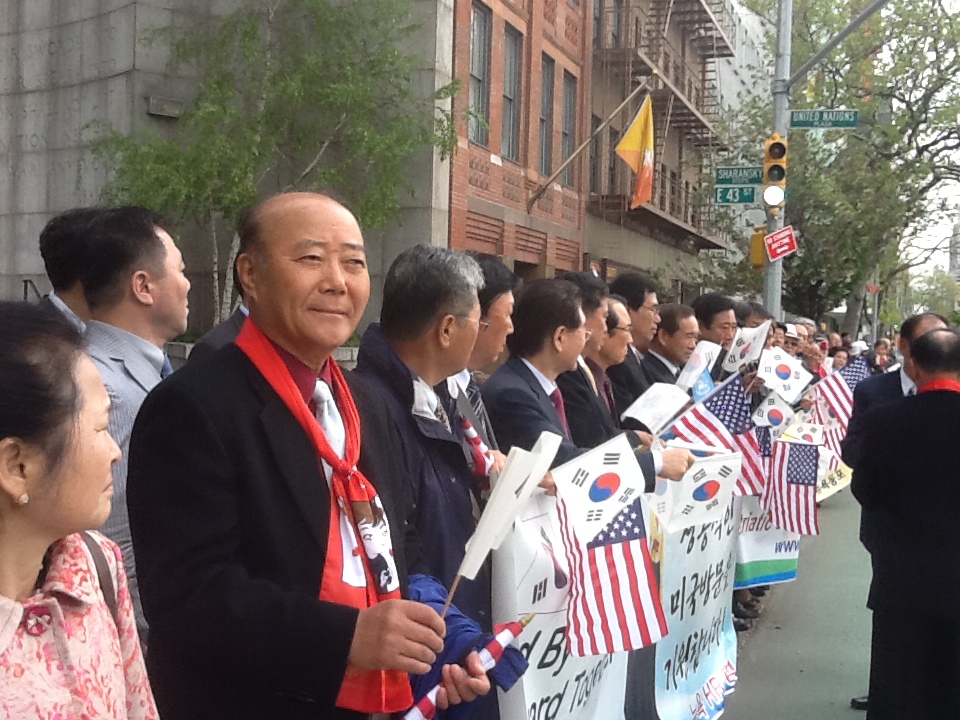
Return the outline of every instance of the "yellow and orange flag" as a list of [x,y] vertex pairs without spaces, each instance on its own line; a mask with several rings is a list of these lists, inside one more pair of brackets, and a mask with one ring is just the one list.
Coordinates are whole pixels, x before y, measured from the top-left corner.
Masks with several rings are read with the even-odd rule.
[[636,174],[635,187],[630,209],[634,209],[651,200],[653,191],[654,151],[654,132],[652,102],[649,94],[643,102],[637,114],[615,150],[617,154]]

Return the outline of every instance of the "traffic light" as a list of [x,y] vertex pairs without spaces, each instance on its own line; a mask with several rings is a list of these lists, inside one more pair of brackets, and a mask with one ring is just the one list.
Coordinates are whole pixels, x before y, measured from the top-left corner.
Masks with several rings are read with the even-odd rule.
[[786,173],[788,157],[788,142],[786,138],[782,138],[779,134],[774,133],[765,142],[763,173],[763,195],[764,203],[769,207],[779,207],[784,203],[786,184]]
[[755,227],[751,237],[749,257],[751,265],[755,271],[763,271],[767,262],[767,257],[764,239],[767,233],[767,226]]

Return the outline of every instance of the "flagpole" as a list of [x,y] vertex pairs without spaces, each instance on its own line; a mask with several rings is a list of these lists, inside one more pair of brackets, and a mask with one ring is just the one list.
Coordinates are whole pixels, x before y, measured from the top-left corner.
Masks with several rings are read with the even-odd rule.
[[462,575],[457,574],[453,582],[446,601],[443,607],[441,615],[441,619],[444,619],[451,605],[455,593],[462,578]]
[[656,69],[652,69],[650,77],[644,79],[636,89],[629,94],[626,98],[591,134],[544,183],[528,193],[527,204],[528,213],[532,211],[533,206],[537,201],[566,169],[583,151],[602,130],[643,90],[648,87],[651,79],[660,74]]

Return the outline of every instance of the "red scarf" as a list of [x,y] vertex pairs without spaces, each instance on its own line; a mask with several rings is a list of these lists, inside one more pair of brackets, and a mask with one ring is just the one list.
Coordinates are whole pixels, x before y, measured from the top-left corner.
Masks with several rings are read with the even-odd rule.
[[[344,424],[346,437],[344,459],[340,458],[329,445],[317,419],[309,408],[282,359],[273,344],[251,320],[247,319],[236,341],[237,346],[244,352],[298,421],[312,442],[320,458],[332,468],[330,495],[331,516],[329,526],[328,547],[319,599],[364,610],[384,600],[401,598],[399,589],[381,592],[362,543],[356,554],[363,564],[366,577],[365,587],[358,588],[343,581],[340,522],[341,512],[348,518],[356,537],[361,537],[365,526],[384,526],[385,521],[374,487],[357,468],[360,450],[360,419],[352,396],[341,371],[333,358],[329,360],[333,390]],[[337,707],[368,714],[401,712],[414,704],[408,675],[399,671],[364,671],[348,666],[337,700]]]
[[922,393],[934,391],[948,391],[958,393],[960,393],[960,383],[954,380],[946,378],[940,378],[927,383],[917,392]]

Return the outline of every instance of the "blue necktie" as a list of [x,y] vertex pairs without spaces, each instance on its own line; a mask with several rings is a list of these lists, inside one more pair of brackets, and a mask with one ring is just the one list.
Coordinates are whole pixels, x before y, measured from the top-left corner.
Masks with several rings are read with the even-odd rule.
[[171,375],[175,371],[171,364],[168,356],[164,353],[163,361],[163,365],[160,373],[161,379],[165,379]]

